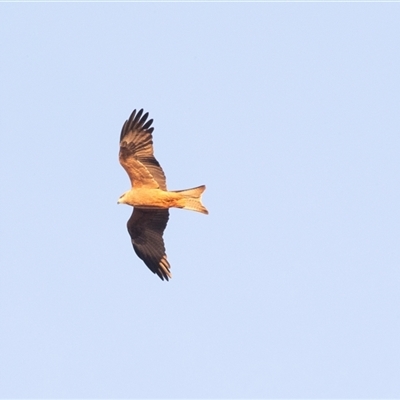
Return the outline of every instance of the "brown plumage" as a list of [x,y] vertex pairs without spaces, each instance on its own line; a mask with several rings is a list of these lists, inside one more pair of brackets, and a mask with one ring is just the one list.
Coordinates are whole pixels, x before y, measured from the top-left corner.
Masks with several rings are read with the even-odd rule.
[[186,209],[208,214],[207,209],[201,204],[201,195],[205,189],[205,185],[191,189],[179,191],[167,191],[166,180],[163,170],[153,154],[152,127],[152,119],[147,121],[148,113],[143,115],[143,108],[139,112],[133,111],[129,119],[123,125],[120,138],[120,144],[119,161],[128,174],[131,182],[131,189],[120,197],[118,203],[128,204],[134,207],[131,217],[127,222],[127,226],[135,252],[144,262],[151,271],[159,276],[162,280],[171,278],[170,267],[165,251],[164,241],[162,236],[167,224],[169,216],[169,208],[173,207]]

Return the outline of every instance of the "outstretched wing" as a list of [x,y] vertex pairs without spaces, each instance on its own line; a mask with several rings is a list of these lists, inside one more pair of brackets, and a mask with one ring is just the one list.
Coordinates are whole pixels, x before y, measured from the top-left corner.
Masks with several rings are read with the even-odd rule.
[[163,238],[162,236],[167,224],[169,217],[169,213],[168,209],[157,209],[155,210],[134,208],[133,212],[127,223],[128,232],[129,232],[134,249],[139,258],[141,258],[150,270],[158,275],[162,280],[166,279],[168,281],[172,276],[170,272],[170,265],[167,259]]
[[131,181],[132,187],[138,187],[159,188],[166,191],[166,179],[163,171],[160,165],[153,155],[153,148],[152,133],[154,129],[151,125],[154,120],[147,121],[148,113],[143,115],[143,108],[137,114],[135,109],[129,118],[123,125],[120,138],[120,144],[119,161],[128,174]]

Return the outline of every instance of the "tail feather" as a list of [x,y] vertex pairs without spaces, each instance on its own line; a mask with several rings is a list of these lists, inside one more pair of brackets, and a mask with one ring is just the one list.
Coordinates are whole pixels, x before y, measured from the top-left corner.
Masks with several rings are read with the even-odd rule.
[[185,190],[176,191],[174,192],[179,193],[183,196],[180,202],[180,206],[185,209],[200,212],[204,214],[208,214],[208,211],[201,202],[201,196],[207,187],[204,185],[201,186]]

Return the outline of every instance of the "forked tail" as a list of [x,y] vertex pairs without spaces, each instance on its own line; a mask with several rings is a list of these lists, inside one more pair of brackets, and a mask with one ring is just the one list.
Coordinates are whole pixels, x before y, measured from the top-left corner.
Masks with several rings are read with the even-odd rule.
[[179,191],[175,191],[175,193],[180,193],[182,196],[178,203],[181,208],[195,211],[200,212],[204,214],[208,214],[208,211],[201,202],[201,196],[207,186],[203,185],[198,187]]

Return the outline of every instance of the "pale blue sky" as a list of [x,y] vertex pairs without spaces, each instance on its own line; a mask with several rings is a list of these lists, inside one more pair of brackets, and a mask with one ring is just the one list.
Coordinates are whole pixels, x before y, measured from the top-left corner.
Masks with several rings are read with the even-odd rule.
[[[400,155],[400,4],[306,3],[76,4],[4,4],[0,4],[0,158],[1,162],[0,345],[0,397],[117,398],[164,398],[400,397]],[[170,190],[207,184],[203,199],[210,216],[174,209],[164,236],[174,279],[164,283],[135,256],[126,228],[131,208],[116,204],[118,197],[130,187],[128,177],[117,161],[120,128],[133,109],[143,107],[154,120],[155,154],[165,171]]]

